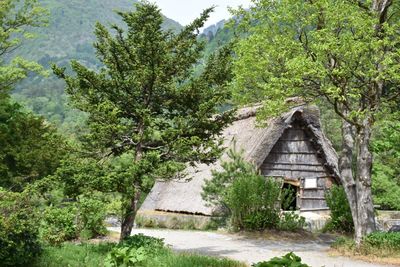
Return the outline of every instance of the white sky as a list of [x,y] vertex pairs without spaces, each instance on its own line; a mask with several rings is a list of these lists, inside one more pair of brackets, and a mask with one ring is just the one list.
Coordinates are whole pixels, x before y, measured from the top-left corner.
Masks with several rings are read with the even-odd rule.
[[204,9],[213,6],[217,6],[206,23],[206,27],[210,25],[214,24],[223,19],[227,19],[231,17],[227,7],[231,7],[235,8],[241,5],[246,8],[250,6],[250,0],[151,0],[148,2],[155,2],[159,7],[164,15],[178,22],[183,25],[187,25],[189,23],[194,19],[199,16]]

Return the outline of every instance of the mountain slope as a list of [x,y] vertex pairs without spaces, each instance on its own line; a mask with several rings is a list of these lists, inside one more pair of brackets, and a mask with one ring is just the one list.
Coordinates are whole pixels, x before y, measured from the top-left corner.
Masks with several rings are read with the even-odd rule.
[[[41,4],[49,10],[49,26],[32,30],[37,38],[24,41],[23,45],[14,52],[13,56],[18,55],[38,62],[48,69],[52,62],[67,67],[72,59],[78,60],[85,65],[94,68],[99,67],[99,62],[96,57],[92,44],[95,42],[94,27],[97,21],[107,26],[114,24],[123,25],[121,18],[115,11],[127,11],[134,10],[134,4],[139,1],[133,0],[38,0]],[[46,77],[40,77],[33,75],[20,84],[14,92],[13,97],[35,113],[43,115],[50,121],[61,127],[61,131],[68,131],[82,120],[82,116],[76,111],[67,106],[67,101],[64,91],[65,83],[54,76]],[[172,19],[165,18],[163,27],[177,32],[183,27]]]
[[[56,0],[40,0],[40,3],[49,10],[50,14],[48,27],[39,28],[32,31],[38,35],[36,39],[26,41],[24,44],[16,53],[26,58],[38,61],[45,64],[49,61],[58,62],[68,59],[78,59],[93,64],[97,62],[93,51],[92,44],[96,39],[93,33],[95,24],[98,21],[105,25],[110,25],[115,23],[121,25],[122,22],[119,16],[115,11],[126,11],[133,10],[136,0]],[[165,18],[164,27],[169,29],[178,30],[183,27],[171,19]]]

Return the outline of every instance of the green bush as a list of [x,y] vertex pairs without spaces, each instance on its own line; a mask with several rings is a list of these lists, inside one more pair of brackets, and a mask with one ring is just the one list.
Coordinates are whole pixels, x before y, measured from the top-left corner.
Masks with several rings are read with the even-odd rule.
[[279,220],[279,210],[277,207],[276,202],[279,197],[280,191],[279,185],[272,179],[255,174],[250,174],[248,175],[242,175],[237,177],[229,188],[225,200],[231,211],[232,217],[231,216],[232,225],[241,229],[258,230],[275,227]]
[[268,228],[274,228],[278,224],[280,207],[278,202],[280,193],[280,185],[273,179],[259,175],[254,166],[244,160],[242,156],[231,149],[228,154],[232,161],[222,162],[223,172],[214,172],[211,180],[207,181],[203,189],[203,198],[208,202],[222,206],[227,210],[233,227],[239,229],[258,230]]
[[326,192],[325,196],[327,204],[330,209],[330,214],[331,218],[327,223],[324,230],[327,231],[331,231],[348,233],[352,233],[354,230],[354,226],[350,208],[345,192],[343,188],[344,187],[333,185],[330,190]]
[[14,193],[6,191],[0,188],[0,266],[26,266],[41,253],[41,248],[38,235],[38,226],[34,203],[32,202],[30,194],[24,193]]
[[294,231],[303,229],[306,225],[306,222],[304,217],[299,215],[294,212],[284,212],[280,218],[278,225],[278,229],[285,231]]
[[162,239],[146,236],[142,234],[138,234],[127,238],[122,242],[110,251],[105,260],[105,266],[113,267],[120,266],[136,266],[143,263],[147,260],[156,255],[160,253],[160,251],[164,249],[164,243]]
[[301,262],[301,258],[296,255],[292,252],[291,252],[281,257],[275,257],[268,261],[261,262],[251,265],[254,267],[311,267],[306,264],[302,263]]
[[79,197],[78,205],[79,219],[79,229],[81,233],[81,237],[83,236],[88,239],[101,235],[105,235],[107,232],[104,222],[106,215],[106,206],[102,200],[97,196],[93,196],[89,197],[84,195]]
[[76,208],[72,206],[57,208],[59,207],[47,207],[43,214],[41,230],[41,235],[42,239],[50,244],[54,245],[58,245],[65,241],[75,239],[78,234],[78,230],[76,226],[77,217],[77,213]]

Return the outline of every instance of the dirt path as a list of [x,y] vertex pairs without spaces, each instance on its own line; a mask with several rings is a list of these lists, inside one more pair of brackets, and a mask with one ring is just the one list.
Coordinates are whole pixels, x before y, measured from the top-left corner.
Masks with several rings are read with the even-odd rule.
[[[238,235],[216,233],[212,232],[196,231],[169,230],[141,229],[134,229],[131,234],[136,234],[141,233],[150,236],[161,238],[176,251],[194,252],[198,253],[215,256],[225,257],[241,261],[250,264],[269,259],[276,256],[281,256],[291,251],[293,251],[302,258],[303,262],[313,267],[318,267],[322,266],[329,267],[379,267],[388,265],[380,265],[359,261],[344,257],[329,256],[327,252],[329,248],[329,240],[305,241],[272,241],[266,240],[252,239]],[[112,231],[118,232],[120,228],[108,228]]]

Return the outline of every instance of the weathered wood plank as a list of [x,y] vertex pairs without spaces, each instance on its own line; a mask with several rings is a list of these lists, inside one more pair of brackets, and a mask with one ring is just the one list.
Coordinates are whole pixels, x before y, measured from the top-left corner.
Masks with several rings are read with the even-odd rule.
[[281,152],[300,153],[308,153],[313,152],[311,153],[316,153],[315,149],[309,141],[295,141],[297,142],[289,141],[286,141],[282,142],[277,142],[274,146],[271,152],[277,153]]
[[308,177],[313,178],[326,175],[326,173],[320,172],[314,172],[298,171],[278,170],[269,170],[265,169],[260,172],[265,176],[278,176],[292,178],[300,178],[304,177],[304,178]]
[[326,172],[326,169],[321,165],[308,165],[290,164],[270,163],[265,163],[260,167],[262,171],[263,170],[286,170],[297,171],[316,172]]
[[323,160],[316,155],[312,153],[306,154],[296,154],[284,153],[286,154],[278,153],[270,153],[265,160],[265,163],[300,163],[319,164],[323,165]]
[[282,134],[281,139],[298,140],[302,140],[307,139],[307,137],[304,131],[305,130],[303,130],[299,128],[292,128],[284,131],[283,136]]
[[323,190],[303,190],[302,197],[307,198],[314,197],[321,198],[325,199],[325,191]]
[[301,207],[305,209],[325,208],[327,207],[326,201],[324,199],[322,200],[304,199],[301,199]]

